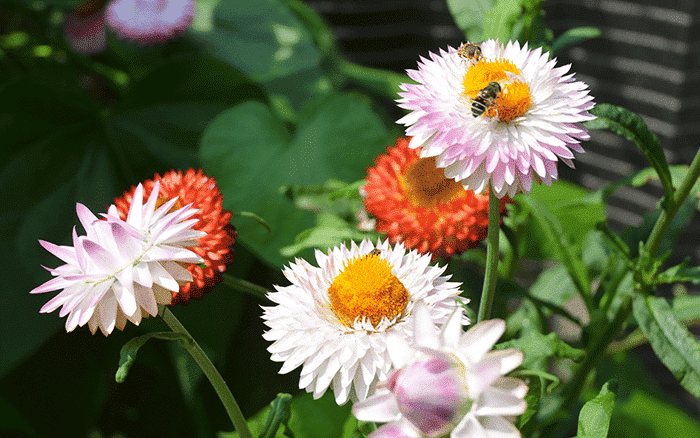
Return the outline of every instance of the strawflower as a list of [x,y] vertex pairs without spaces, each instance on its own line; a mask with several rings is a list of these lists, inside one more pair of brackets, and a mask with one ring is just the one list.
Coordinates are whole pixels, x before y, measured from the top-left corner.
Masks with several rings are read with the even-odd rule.
[[106,20],[108,24],[120,37],[146,45],[150,45],[165,42],[178,36],[184,32],[191,23],[195,10],[194,0],[114,0],[108,5],[106,13]]
[[[151,195],[155,185],[159,184],[158,203],[175,200],[177,206],[191,204],[197,211],[192,217],[199,220],[192,229],[204,232],[197,240],[197,244],[189,249],[201,257],[201,262],[188,264],[186,268],[192,275],[192,281],[182,285],[172,295],[171,305],[186,304],[192,299],[200,299],[216,285],[222,281],[222,274],[233,260],[234,254],[233,247],[237,234],[233,226],[229,223],[232,216],[231,212],[222,208],[223,196],[220,192],[214,179],[203,174],[202,170],[190,169],[186,172],[172,170],[162,176],[156,173],[153,179],[144,181],[143,186],[146,195]],[[121,218],[124,219],[130,207],[136,187],[133,187],[121,197],[116,198],[114,202]]]
[[286,373],[302,365],[299,387],[313,393],[314,398],[320,397],[331,386],[337,403],[343,405],[348,399],[363,400],[379,381],[387,378],[393,367],[386,347],[388,338],[409,339],[412,334],[415,302],[422,300],[428,301],[428,317],[434,325],[443,323],[457,306],[458,283],[448,281],[449,277],[441,275],[445,268],[429,265],[430,255],[407,250],[400,244],[391,247],[387,241],[378,241],[376,245],[365,239],[358,245],[353,242],[349,250],[344,244],[325,253],[316,250],[317,267],[299,258],[282,272],[292,284],[288,286],[279,286],[267,296],[277,305],[263,308],[263,319],[269,329],[262,337],[273,342],[268,349],[273,361],[284,362],[279,373]]
[[[445,177],[443,169],[437,168],[433,157],[419,158],[420,149],[409,149],[409,138],[399,138],[393,147],[387,148],[387,152],[378,156],[373,167],[367,170],[367,183],[363,186],[365,208],[376,220],[375,231],[386,234],[391,244],[401,241],[406,248],[416,249],[421,253],[431,252],[434,261],[439,257],[450,259],[453,254],[460,254],[468,249],[476,247],[487,236],[488,216],[488,195],[466,190],[458,183]],[[501,216],[506,213],[506,203],[511,202],[508,197],[502,197],[500,205]]]
[[388,346],[392,359],[399,367],[387,381],[381,383],[373,395],[353,406],[353,413],[360,420],[388,423],[369,434],[371,438],[407,437],[416,438],[449,436],[453,438],[520,438],[520,433],[512,424],[513,417],[523,413],[527,406],[524,398],[528,389],[523,380],[503,376],[523,363],[523,354],[515,349],[489,351],[506,329],[503,320],[486,320],[475,325],[465,333],[462,329],[462,309],[456,309],[441,329],[435,328],[425,303],[416,303],[413,345],[400,338],[392,338]]
[[150,196],[145,203],[143,185],[136,187],[126,221],[119,218],[116,206],[112,205],[101,221],[82,204],[76,204],[77,215],[87,235],[79,236],[73,228],[73,246],[61,246],[40,240],[41,246],[66,263],[54,269],[46,268],[54,277],[29,293],[41,293],[58,290],[63,290],[43,306],[39,312],[49,313],[61,306],[60,317],[68,315],[65,326],[68,332],[87,323],[93,335],[99,327],[104,335],[110,334],[115,327],[122,330],[128,320],[138,325],[143,317],[158,314],[158,304],[170,304],[173,291],[177,291],[181,283],[192,281],[192,275],[178,263],[200,263],[203,259],[186,247],[196,246],[196,240],[205,233],[191,229],[198,219],[190,219],[197,212],[188,205],[175,209],[176,199],[157,206],[157,196]]
[[551,60],[540,48],[529,50],[526,43],[522,48],[518,42],[509,42],[504,46],[497,41],[489,40],[480,44],[482,56],[477,59],[463,59],[453,47],[430,55],[430,59],[421,58],[417,70],[408,70],[408,76],[419,84],[403,84],[398,106],[411,111],[397,122],[407,126],[406,135],[411,136],[410,148],[421,148],[421,157],[435,157],[437,167],[445,169],[445,176],[459,182],[466,188],[482,194],[491,183],[497,197],[514,195],[518,192],[530,193],[533,181],[549,185],[558,178],[557,161],[562,161],[573,168],[574,151],[583,152],[579,142],[590,138],[581,123],[594,118],[588,111],[594,106],[585,83],[576,80],[568,73],[570,65],[555,68],[556,59]]

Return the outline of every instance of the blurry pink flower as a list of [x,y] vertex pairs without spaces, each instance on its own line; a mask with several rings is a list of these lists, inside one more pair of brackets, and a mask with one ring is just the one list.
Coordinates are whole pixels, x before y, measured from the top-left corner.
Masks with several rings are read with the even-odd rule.
[[101,1],[99,4],[100,8],[94,9],[77,8],[66,15],[64,21],[64,35],[68,43],[73,51],[81,55],[88,56],[96,55],[105,51],[107,46],[106,41],[106,34],[104,26],[104,11],[101,7]]
[[508,194],[511,198],[518,192],[530,193],[533,181],[549,185],[558,178],[557,161],[562,161],[573,168],[573,151],[584,152],[579,143],[590,138],[581,123],[594,118],[588,111],[594,106],[586,84],[574,79],[569,65],[555,68],[556,61],[540,49],[529,50],[526,43],[522,48],[518,42],[510,42],[504,46],[497,41],[489,40],[480,44],[482,56],[476,60],[462,58],[454,48],[430,55],[430,59],[421,58],[417,70],[408,70],[408,76],[418,84],[403,84],[398,105],[411,112],[396,122],[407,126],[406,135],[411,137],[410,148],[421,148],[421,157],[436,157],[436,167],[444,168],[446,177],[460,182],[465,189],[483,193],[491,183],[498,198]]
[[107,6],[106,19],[109,26],[114,29],[118,36],[147,45],[165,42],[183,33],[191,22],[195,11],[194,0],[115,0]]

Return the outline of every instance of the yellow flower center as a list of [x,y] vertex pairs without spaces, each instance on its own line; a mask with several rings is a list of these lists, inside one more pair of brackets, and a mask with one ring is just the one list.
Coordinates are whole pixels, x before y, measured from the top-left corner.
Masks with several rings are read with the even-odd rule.
[[335,278],[328,291],[331,305],[333,310],[346,327],[352,328],[355,319],[364,317],[368,319],[374,327],[378,326],[384,316],[391,320],[403,313],[409,301],[409,293],[397,277],[391,273],[391,268],[387,261],[375,254],[357,257],[348,263],[344,270]]
[[531,105],[531,98],[528,84],[522,81],[509,79],[507,72],[520,76],[520,71],[511,61],[503,59],[489,60],[483,60],[469,67],[463,78],[463,95],[471,99],[476,98],[481,90],[485,88],[489,83],[494,81],[499,83],[502,89],[493,103],[484,114],[489,117],[497,117],[499,121],[511,121],[523,115]]
[[427,208],[433,208],[438,204],[446,204],[464,194],[465,191],[462,185],[451,179],[447,179],[444,174],[444,169],[437,168],[434,157],[420,159],[408,168],[405,173],[399,176],[399,183],[407,197],[409,201],[412,205]]

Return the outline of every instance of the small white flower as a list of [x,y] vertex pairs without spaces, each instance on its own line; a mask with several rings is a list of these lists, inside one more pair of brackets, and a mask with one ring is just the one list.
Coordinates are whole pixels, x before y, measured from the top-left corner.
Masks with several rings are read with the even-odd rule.
[[[406,437],[435,437],[447,434],[452,438],[520,438],[520,432],[510,423],[509,418],[523,413],[527,406],[523,399],[528,389],[522,380],[503,376],[523,363],[523,353],[514,349],[489,351],[504,332],[506,324],[501,320],[488,320],[477,324],[465,333],[462,330],[462,308],[455,310],[441,330],[436,329],[425,305],[419,302],[416,306],[414,341],[412,346],[402,339],[392,339],[389,345],[389,354],[400,369],[385,383],[380,384],[375,394],[353,406],[353,413],[359,420],[389,423],[372,432],[371,438]],[[434,383],[416,386],[418,381]],[[455,372],[459,379],[455,380],[451,371]],[[424,409],[415,409],[422,405]]]
[[177,197],[156,208],[160,183],[156,184],[147,202],[143,204],[143,187],[139,184],[134,194],[132,204],[126,221],[121,220],[114,205],[109,208],[109,214],[102,214],[106,220],[100,220],[83,205],[78,203],[76,208],[79,219],[86,232],[86,236],[79,236],[73,227],[73,246],[61,246],[39,240],[45,249],[66,263],[54,269],[46,268],[56,277],[29,292],[41,293],[63,289],[40,309],[40,313],[49,313],[62,306],[59,316],[67,316],[66,330],[70,331],[87,323],[94,335],[98,327],[106,336],[116,328],[123,329],[128,319],[138,326],[143,316],[158,314],[157,304],[170,304],[173,292],[178,292],[180,284],[193,280],[191,274],[177,262],[200,263],[203,259],[185,247],[197,246],[196,239],[207,233],[190,229],[198,220],[186,220],[197,212],[188,205],[169,213],[177,201]]
[[337,404],[344,404],[348,399],[363,400],[379,380],[386,379],[393,367],[387,351],[387,339],[394,337],[407,340],[412,336],[415,303],[421,299],[428,303],[428,317],[434,325],[443,323],[458,305],[456,301],[459,283],[449,282],[449,277],[441,275],[445,268],[430,265],[431,254],[420,255],[415,251],[407,252],[400,243],[391,248],[387,241],[377,243],[376,247],[368,239],[357,245],[353,242],[349,250],[344,244],[326,253],[315,251],[318,268],[299,258],[283,272],[292,285],[279,287],[267,296],[278,305],[264,308],[263,318],[270,329],[263,335],[266,340],[274,342],[269,348],[272,360],[284,363],[279,373],[284,374],[302,365],[299,387],[304,388],[318,399],[331,385]]
[[[406,135],[411,136],[410,148],[422,147],[421,157],[436,157],[437,166],[445,169],[445,176],[461,183],[465,189],[481,193],[491,184],[497,197],[512,196],[519,192],[529,193],[534,181],[550,184],[558,178],[557,161],[561,160],[573,168],[573,151],[584,152],[579,143],[590,138],[581,123],[595,118],[588,112],[594,105],[585,83],[573,79],[574,74],[567,74],[571,65],[555,68],[556,59],[552,60],[541,49],[529,50],[526,43],[522,48],[517,41],[504,46],[497,41],[489,40],[480,44],[482,56],[477,62],[465,61],[452,46],[438,54],[430,53],[430,59],[421,58],[417,70],[407,70],[408,76],[419,84],[401,84],[399,106],[411,112],[397,122],[407,126]],[[482,100],[481,113],[475,111],[475,100],[494,82],[499,83],[498,93],[482,94],[495,98]]]

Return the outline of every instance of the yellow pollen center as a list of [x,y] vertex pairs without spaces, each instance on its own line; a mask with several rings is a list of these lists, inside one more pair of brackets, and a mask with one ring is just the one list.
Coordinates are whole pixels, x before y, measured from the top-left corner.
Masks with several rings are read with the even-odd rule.
[[390,264],[378,255],[370,254],[354,258],[334,280],[328,291],[330,302],[333,310],[346,327],[352,328],[355,319],[364,317],[368,319],[374,327],[378,326],[384,316],[390,320],[402,314],[406,308],[409,298],[409,293],[397,277],[392,274]]
[[476,98],[481,90],[494,81],[499,83],[502,89],[498,96],[485,113],[489,118],[497,117],[499,121],[511,121],[523,115],[531,105],[531,98],[528,84],[522,81],[510,79],[506,72],[521,76],[520,70],[511,62],[502,58],[489,61],[483,60],[469,67],[463,78],[463,95],[471,99]]
[[408,168],[405,173],[399,176],[399,182],[405,193],[409,201],[412,205],[427,208],[433,208],[438,204],[446,204],[463,195],[465,191],[462,185],[451,179],[447,179],[444,175],[444,169],[436,168],[435,157],[429,157],[420,159]]

